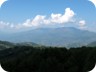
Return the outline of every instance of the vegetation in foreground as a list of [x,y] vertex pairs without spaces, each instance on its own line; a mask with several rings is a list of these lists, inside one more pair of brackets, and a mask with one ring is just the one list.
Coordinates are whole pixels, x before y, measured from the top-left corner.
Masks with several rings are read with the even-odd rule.
[[10,72],[87,72],[92,69],[95,65],[96,59],[96,47],[88,47],[74,48],[66,49],[68,48],[58,47],[59,48],[55,47],[43,47],[45,46],[40,47],[24,46],[17,46],[3,50],[0,51],[0,60],[2,67],[6,70]]

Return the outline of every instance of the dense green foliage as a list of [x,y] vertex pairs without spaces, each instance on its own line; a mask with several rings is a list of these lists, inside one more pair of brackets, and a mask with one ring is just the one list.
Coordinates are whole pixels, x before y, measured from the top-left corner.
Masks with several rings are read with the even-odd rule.
[[96,60],[96,47],[88,47],[74,48],[66,49],[68,48],[58,47],[60,48],[54,47],[43,47],[45,46],[40,47],[24,46],[15,46],[14,48],[10,48],[5,50],[0,51],[0,60],[2,67],[6,70],[10,72],[87,72],[93,68],[95,64]]

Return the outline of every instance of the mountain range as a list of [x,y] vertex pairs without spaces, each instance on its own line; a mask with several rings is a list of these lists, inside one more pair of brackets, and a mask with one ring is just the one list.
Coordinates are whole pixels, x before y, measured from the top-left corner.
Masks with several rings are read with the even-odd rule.
[[51,46],[59,46],[72,47],[85,46],[90,43],[96,41],[96,34],[95,32],[91,32],[87,30],[83,30],[72,27],[61,27],[57,28],[40,28],[32,30],[22,32],[7,34],[1,34],[0,39],[1,40],[13,42],[20,42],[18,43],[23,42],[33,42],[40,45]]
[[91,47],[96,47],[96,41],[90,43],[86,46]]

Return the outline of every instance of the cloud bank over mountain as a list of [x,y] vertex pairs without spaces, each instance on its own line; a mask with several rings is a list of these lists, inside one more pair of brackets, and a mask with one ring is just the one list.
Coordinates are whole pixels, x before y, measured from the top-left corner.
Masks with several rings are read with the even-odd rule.
[[35,28],[37,27],[48,26],[55,25],[53,26],[58,25],[64,25],[70,23],[74,24],[75,26],[75,23],[78,23],[78,26],[82,27],[80,28],[84,28],[84,27],[86,23],[86,21],[84,20],[79,20],[79,22],[77,22],[77,19],[75,17],[76,15],[74,11],[69,8],[66,8],[64,14],[59,14],[61,13],[56,14],[52,13],[48,18],[46,15],[37,15],[32,19],[27,19],[25,22],[17,24],[2,22],[4,21],[0,21],[0,28],[1,30],[6,28],[7,29],[19,29],[32,28],[36,27]]

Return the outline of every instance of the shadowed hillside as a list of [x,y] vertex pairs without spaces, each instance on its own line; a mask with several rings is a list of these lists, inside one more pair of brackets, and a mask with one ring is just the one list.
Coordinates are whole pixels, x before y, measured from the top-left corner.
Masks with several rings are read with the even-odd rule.
[[0,50],[5,50],[3,49],[11,48],[15,46],[31,46],[38,47],[36,46],[41,46],[43,45],[39,45],[35,43],[31,42],[26,42],[14,43],[6,41],[0,41]]

